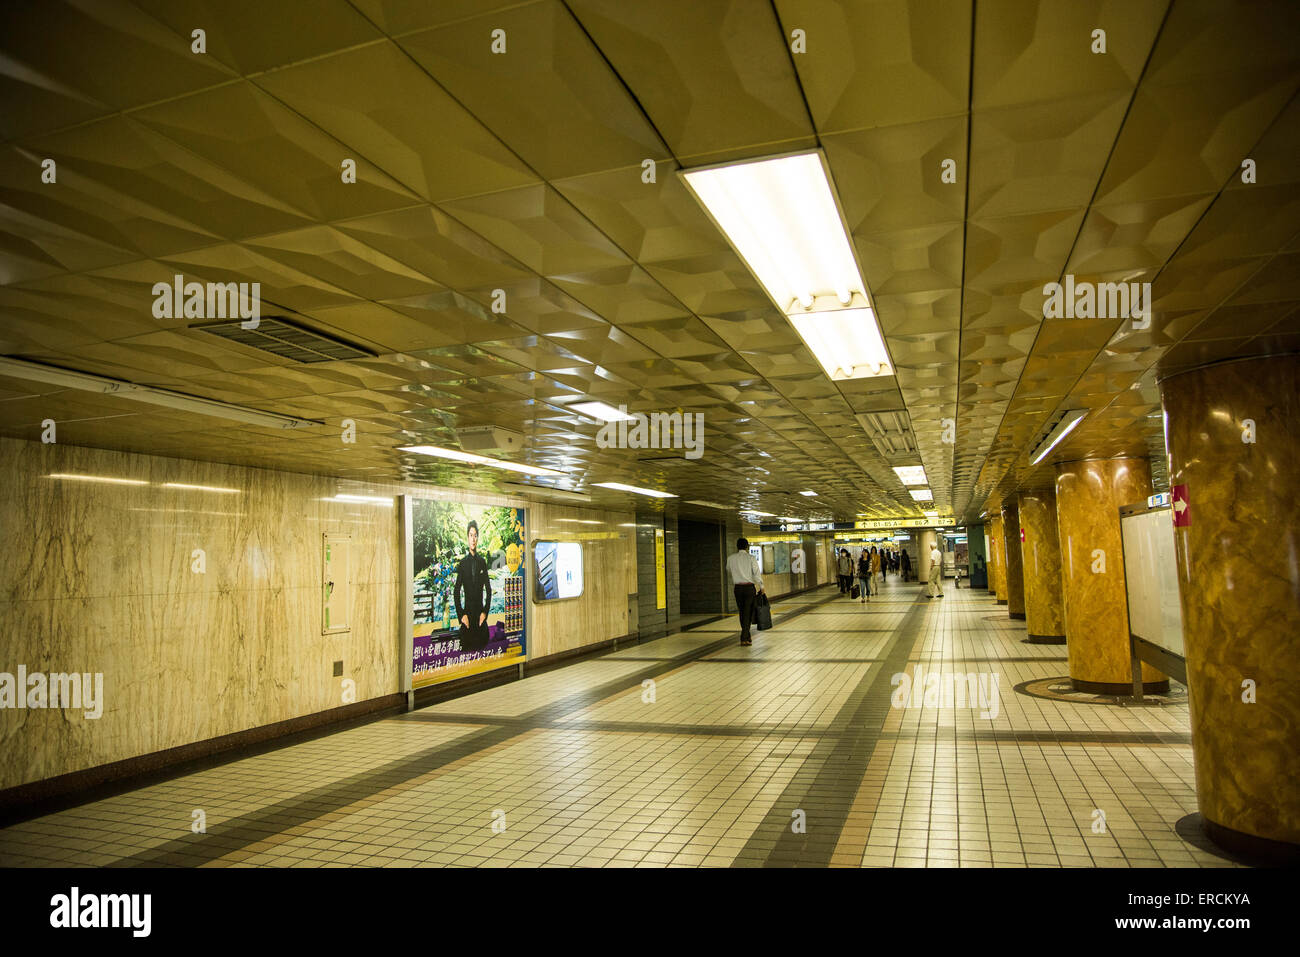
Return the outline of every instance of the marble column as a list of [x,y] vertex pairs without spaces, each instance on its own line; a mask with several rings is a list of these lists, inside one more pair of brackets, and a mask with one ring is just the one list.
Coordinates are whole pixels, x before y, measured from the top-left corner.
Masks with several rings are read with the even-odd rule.
[[1018,620],[1025,620],[1025,597],[1019,515],[1017,503],[1013,501],[1002,506],[1001,511],[1004,541],[1006,589],[1009,617]]
[[1189,503],[1174,531],[1180,593],[1198,803],[1207,832],[1222,845],[1291,863],[1300,858],[1300,478],[1300,438],[1300,356],[1290,355],[1227,362],[1172,376],[1161,382],[1173,498]]
[[1056,518],[1056,497],[1053,488],[1021,492],[1018,497],[1020,522],[1025,534],[1022,552],[1027,632],[1027,640],[1032,643],[1065,644],[1065,635],[1061,572],[1061,557]]
[[1000,512],[990,519],[990,567],[992,571],[990,583],[998,604],[1007,604],[1005,566],[1005,550],[1003,546],[1003,523]]
[[[1144,502],[1152,493],[1149,460],[1140,457],[1062,462],[1057,467],[1056,491],[1058,532],[1062,556],[1063,603],[1070,676],[1075,690],[1104,694],[1131,695],[1133,686],[1128,625],[1126,590],[1119,519],[1119,507]],[[1168,678],[1145,662],[1142,666],[1143,690],[1154,694],[1168,691]]]

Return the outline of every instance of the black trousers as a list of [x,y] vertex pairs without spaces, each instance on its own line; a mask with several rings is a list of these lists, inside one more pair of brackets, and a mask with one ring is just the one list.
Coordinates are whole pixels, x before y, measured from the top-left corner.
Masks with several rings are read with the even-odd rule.
[[733,587],[740,620],[742,639],[749,639],[751,635],[750,627],[755,617],[755,608],[757,593],[756,587],[752,584],[738,584]]

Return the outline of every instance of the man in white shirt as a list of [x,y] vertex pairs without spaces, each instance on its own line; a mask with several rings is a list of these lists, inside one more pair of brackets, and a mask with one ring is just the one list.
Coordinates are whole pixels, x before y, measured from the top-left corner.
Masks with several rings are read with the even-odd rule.
[[[932,544],[929,556],[931,564],[927,590],[927,598],[940,598],[944,597],[940,583],[942,564],[942,554],[937,547],[937,544]],[[931,590],[938,593],[932,595]]]
[[738,608],[741,626],[741,645],[752,645],[750,626],[753,618],[757,593],[763,592],[764,588],[757,562],[748,550],[749,544],[746,538],[742,537],[737,540],[737,551],[728,558],[727,567],[734,586],[734,594]]

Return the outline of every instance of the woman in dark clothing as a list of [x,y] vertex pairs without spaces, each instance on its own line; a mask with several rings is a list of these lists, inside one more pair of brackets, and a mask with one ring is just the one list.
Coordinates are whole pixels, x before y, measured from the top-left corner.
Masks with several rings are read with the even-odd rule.
[[902,549],[900,553],[900,562],[903,580],[908,581],[910,577],[911,567],[910,557],[906,549]]
[[863,549],[861,556],[857,563],[857,576],[860,582],[861,602],[869,602],[870,588],[871,566],[870,557],[866,549]]

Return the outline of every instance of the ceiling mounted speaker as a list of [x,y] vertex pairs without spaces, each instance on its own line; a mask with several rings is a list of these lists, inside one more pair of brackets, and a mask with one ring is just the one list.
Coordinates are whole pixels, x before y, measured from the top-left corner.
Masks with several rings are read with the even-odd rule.
[[467,451],[493,451],[516,452],[522,449],[524,436],[520,433],[493,426],[474,426],[455,430],[461,448]]

